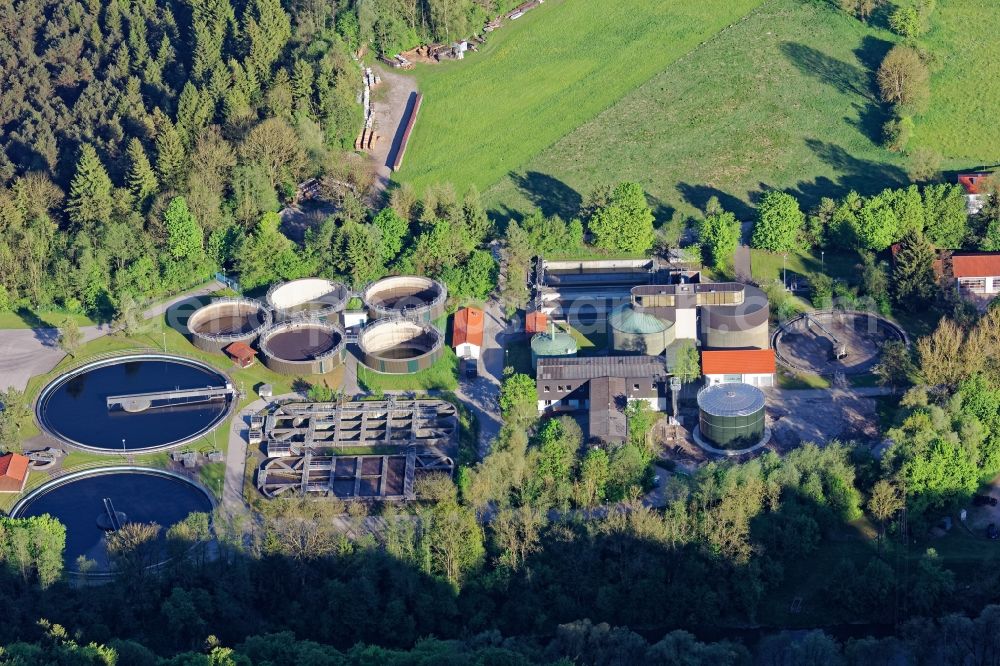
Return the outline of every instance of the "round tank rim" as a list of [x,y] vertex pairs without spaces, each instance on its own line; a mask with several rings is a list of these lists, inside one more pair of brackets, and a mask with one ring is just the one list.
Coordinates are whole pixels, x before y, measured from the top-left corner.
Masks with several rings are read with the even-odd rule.
[[[345,333],[342,328],[331,323],[305,319],[303,320],[290,320],[277,322],[261,333],[258,344],[261,352],[267,357],[284,363],[305,365],[328,359],[341,353],[346,345]],[[323,329],[337,335],[338,339],[335,345],[321,354],[312,357],[308,359],[298,360],[287,359],[272,352],[268,347],[268,341],[283,330],[291,330],[299,328],[314,328]]]
[[[405,320],[386,319],[377,321],[369,326],[363,328],[358,337],[358,345],[362,353],[362,357],[370,357],[382,361],[418,361],[429,357],[442,349],[445,341],[445,336],[433,326],[424,326]],[[419,330],[418,335],[428,334],[433,337],[433,342],[428,350],[418,355],[404,359],[391,359],[379,355],[388,348],[375,351],[370,350],[366,345],[367,337],[380,329],[385,329],[390,327],[403,327]],[[364,363],[365,367],[376,372],[381,372]],[[384,374],[400,374],[398,373],[380,373]]]
[[[72,440],[58,433],[50,427],[42,416],[42,412],[52,391],[78,375],[103,367],[133,361],[152,360],[163,360],[182,363],[206,370],[219,377],[228,385],[232,384],[231,379],[222,371],[200,360],[174,354],[158,353],[124,353],[117,355],[95,359],[61,373],[42,388],[35,400],[33,412],[34,418],[39,429],[57,441],[86,452],[97,453],[105,455],[115,455],[116,449],[108,447],[96,447]],[[204,436],[216,429],[235,411],[238,400],[231,396],[227,402],[227,407],[216,419],[195,433],[179,440],[156,446],[127,449],[130,455],[161,452],[183,446]]]
[[[258,336],[265,330],[272,325],[273,321],[271,313],[267,306],[258,300],[245,298],[223,298],[210,302],[194,311],[189,317],[185,325],[191,335],[209,341],[221,343],[252,339]],[[216,334],[200,332],[191,327],[191,322],[202,313],[226,305],[246,305],[257,308],[262,317],[263,321],[251,330],[244,333],[234,334]]]
[[[14,518],[36,499],[64,485],[83,479],[116,473],[145,474],[167,478],[183,482],[197,489],[206,497],[212,510],[208,512],[210,528],[214,526],[213,514],[219,505],[211,491],[197,479],[169,470],[129,464],[124,465],[105,465],[92,468],[69,470],[30,490],[13,505],[8,513],[9,517]],[[69,575],[85,578],[103,579],[118,576],[115,571],[82,573],[78,571],[70,571]],[[153,570],[171,562],[174,558],[168,557],[146,567],[145,570]],[[193,550],[201,542],[197,542],[189,550]]]
[[740,382],[714,384],[704,388],[697,393],[697,400],[698,408],[707,414],[718,417],[740,417],[753,415],[764,409],[766,404],[766,398],[763,392],[757,387]]

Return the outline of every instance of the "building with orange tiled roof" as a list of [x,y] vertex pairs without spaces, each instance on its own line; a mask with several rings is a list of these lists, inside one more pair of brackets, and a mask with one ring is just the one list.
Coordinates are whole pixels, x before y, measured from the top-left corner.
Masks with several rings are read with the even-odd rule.
[[749,350],[722,350],[702,352],[702,372],[706,380],[706,385],[725,383],[744,383],[759,387],[773,386],[776,369],[775,355],[773,349],[751,349]]
[[479,359],[484,337],[484,312],[477,308],[466,307],[457,311],[454,317],[452,343],[459,358]]
[[0,456],[0,492],[9,493],[18,493],[22,491],[26,483],[29,473],[29,462],[28,458],[20,454],[14,453],[8,453]]

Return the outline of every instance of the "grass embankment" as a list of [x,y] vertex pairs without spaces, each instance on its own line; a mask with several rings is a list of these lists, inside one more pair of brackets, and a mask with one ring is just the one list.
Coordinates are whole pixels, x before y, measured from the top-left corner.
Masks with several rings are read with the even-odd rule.
[[[762,0],[704,0],[694,3],[683,0],[595,2],[551,0],[491,34],[487,43],[464,60],[417,67],[415,72],[424,100],[399,178],[420,188],[435,182],[452,182],[461,191],[473,183],[482,189],[515,170],[552,143],[589,120],[687,52],[760,4]],[[549,191],[544,175],[533,186],[541,197],[559,196],[559,191]],[[603,164],[602,159],[586,165]]]
[[931,81],[931,99],[928,111],[917,118],[913,145],[930,147],[948,159],[948,166],[957,169],[996,164],[1000,151],[1000,135],[994,129],[992,124],[1000,104],[1000,79],[994,74],[1000,67],[1000,44],[995,35],[998,17],[996,0],[940,0],[931,20],[931,30],[921,41],[933,56],[935,65]]
[[457,388],[458,359],[453,350],[446,346],[443,350],[442,357],[431,367],[415,373],[405,375],[385,374],[374,371],[359,363],[357,376],[360,387],[364,390],[374,393],[382,391],[406,391],[445,390],[452,391]]
[[[895,39],[890,33],[848,17],[831,3],[802,0],[769,0],[734,26],[697,47],[609,108],[515,170],[520,174],[505,179],[485,196],[497,213],[541,207],[543,211],[567,215],[596,185],[624,180],[640,182],[657,205],[657,218],[666,219],[674,209],[690,214],[715,194],[724,206],[748,220],[751,197],[765,187],[787,188],[802,198],[806,207],[823,196],[839,196],[851,189],[869,193],[904,182],[903,158],[880,148],[881,127],[886,118],[874,92],[871,74]],[[718,2],[691,3],[692,11],[715,16],[721,11]],[[454,167],[469,170],[469,163],[460,161]],[[672,39],[662,39],[663,46],[670,49]],[[469,111],[481,112],[479,105],[469,105]],[[563,107],[570,117],[573,106]]]

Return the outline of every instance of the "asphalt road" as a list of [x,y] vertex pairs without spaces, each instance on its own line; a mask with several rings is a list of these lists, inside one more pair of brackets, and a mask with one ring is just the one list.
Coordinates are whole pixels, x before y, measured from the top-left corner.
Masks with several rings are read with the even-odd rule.
[[[66,355],[58,346],[58,328],[39,328],[37,329],[8,329],[0,330],[0,388],[14,387],[23,390],[32,376],[50,372]],[[213,281],[203,287],[151,307],[144,312],[144,318],[149,319],[160,316],[170,308],[187,300],[212,293],[223,288],[221,283]],[[110,333],[112,329],[108,324],[80,328],[86,342]]]

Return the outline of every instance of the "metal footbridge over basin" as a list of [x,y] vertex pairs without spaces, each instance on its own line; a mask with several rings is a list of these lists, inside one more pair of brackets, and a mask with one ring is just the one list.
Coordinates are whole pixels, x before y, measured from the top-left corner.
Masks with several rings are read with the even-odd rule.
[[213,401],[225,400],[234,395],[235,391],[232,385],[228,384],[224,386],[187,389],[179,389],[121,395],[108,396],[106,401],[109,411],[118,408],[125,412],[134,413],[140,412],[150,409],[181,406]]

